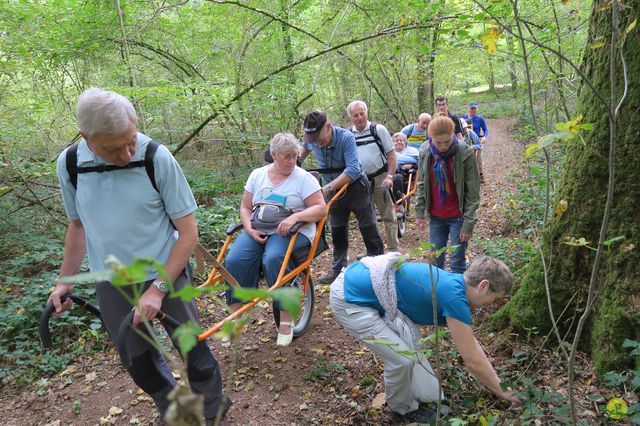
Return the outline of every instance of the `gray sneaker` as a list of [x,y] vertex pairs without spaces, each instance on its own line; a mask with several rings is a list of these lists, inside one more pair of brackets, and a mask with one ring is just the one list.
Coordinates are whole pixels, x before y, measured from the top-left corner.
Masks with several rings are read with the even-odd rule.
[[435,424],[436,416],[435,411],[427,408],[423,406],[419,406],[416,410],[403,414],[391,411],[394,423],[412,423],[427,424],[431,425]]
[[330,272],[323,276],[319,279],[319,283],[324,284],[332,284],[341,272],[330,271]]

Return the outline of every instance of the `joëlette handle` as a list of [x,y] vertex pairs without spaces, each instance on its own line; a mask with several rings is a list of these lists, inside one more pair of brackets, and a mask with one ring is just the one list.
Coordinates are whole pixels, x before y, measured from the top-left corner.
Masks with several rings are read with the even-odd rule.
[[[40,326],[39,328],[40,336],[44,349],[47,350],[51,348],[52,342],[49,327],[49,321],[52,313],[54,312],[55,308],[52,301],[49,301],[42,313],[40,319]],[[63,303],[70,298],[73,302],[77,304],[82,308],[86,309],[94,315],[100,318],[100,310],[81,297],[70,294],[66,294],[61,297],[61,303]]]
[[[123,319],[119,327],[116,339],[116,347],[121,356],[122,359],[126,359],[126,344],[127,338],[132,327],[132,322],[135,311],[131,310]],[[181,325],[176,319],[161,311],[156,314],[156,319],[160,320],[164,324],[175,329]]]

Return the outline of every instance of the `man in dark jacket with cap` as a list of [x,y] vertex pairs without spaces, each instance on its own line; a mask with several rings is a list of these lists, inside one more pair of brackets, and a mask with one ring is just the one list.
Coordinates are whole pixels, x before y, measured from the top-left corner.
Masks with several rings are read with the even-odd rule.
[[333,282],[347,262],[349,214],[354,213],[369,256],[384,254],[384,246],[378,230],[373,204],[370,185],[358,160],[355,138],[350,131],[332,125],[324,112],[315,111],[308,114],[304,122],[304,143],[301,154],[302,161],[313,150],[326,184],[321,188],[325,197],[333,194],[345,185],[349,185],[344,195],[334,202],[330,210],[330,219],[333,250],[333,262],[331,271],[319,280],[325,284]]

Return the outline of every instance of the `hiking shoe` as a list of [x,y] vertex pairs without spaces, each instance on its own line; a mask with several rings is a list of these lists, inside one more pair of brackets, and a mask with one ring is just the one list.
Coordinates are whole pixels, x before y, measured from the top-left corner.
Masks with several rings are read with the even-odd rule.
[[208,426],[228,426],[228,421],[223,417],[218,424],[217,422],[216,424],[216,418],[210,419],[205,419],[205,425]]
[[319,279],[319,283],[324,284],[332,284],[338,276],[340,272],[331,271],[330,272],[323,276]]
[[397,423],[410,423],[431,424],[435,424],[436,416],[435,411],[427,408],[423,406],[419,406],[416,410],[403,414],[391,411],[393,421]]
[[[419,403],[419,407],[434,411],[434,417],[435,415],[437,406],[437,402],[433,402],[423,403]],[[441,403],[440,408],[440,420],[441,420],[448,415],[450,411],[450,407],[447,405],[443,403]]]

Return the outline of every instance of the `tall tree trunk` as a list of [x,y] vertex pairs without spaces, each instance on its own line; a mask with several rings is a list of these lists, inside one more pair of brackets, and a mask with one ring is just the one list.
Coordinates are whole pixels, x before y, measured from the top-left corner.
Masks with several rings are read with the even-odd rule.
[[422,37],[424,46],[429,46],[429,52],[418,54],[418,79],[419,83],[417,92],[418,100],[417,104],[419,109],[418,114],[424,112],[434,113],[435,95],[435,61],[437,53],[436,49],[437,47],[440,22],[438,21],[430,32]]
[[[417,99],[418,111],[413,113],[416,116],[423,112],[430,111],[430,100],[433,96],[430,90],[429,76],[430,74],[429,70],[430,60],[429,62],[430,55],[425,54],[424,52],[419,52],[416,57],[417,63],[416,71],[417,69],[417,79],[418,83],[417,88]],[[421,37],[424,45],[430,45],[431,35]]]
[[430,49],[429,64],[429,88],[428,109],[431,113],[435,113],[435,80],[436,76],[435,69],[435,62],[437,54],[437,45],[439,36],[440,22],[434,28],[432,33]]
[[[287,78],[287,90],[285,91],[285,96],[287,96],[285,117],[288,117],[288,127],[293,128],[299,121],[300,114],[297,108],[298,104],[298,101],[295,97],[296,76],[294,68],[288,69],[286,74]],[[294,63],[294,58],[290,30],[289,26],[284,23],[281,23],[281,27],[283,42],[284,57],[286,58],[286,63]],[[280,5],[282,18],[287,22],[289,21],[289,4],[288,0],[280,0]]]
[[509,60],[508,67],[511,84],[511,88],[513,92],[516,92],[518,84],[517,75],[515,71],[515,51],[513,37],[511,33],[508,30],[506,34],[506,39],[507,51],[510,59]]
[[[613,200],[606,239],[623,236],[624,240],[614,243],[601,261],[597,285],[598,291],[593,313],[584,330],[582,344],[584,349],[590,351],[597,373],[632,367],[634,360],[622,346],[625,339],[640,340],[640,295],[638,291],[640,280],[638,253],[640,249],[640,210],[637,203],[640,198],[640,122],[637,118],[640,102],[640,33],[637,29],[630,32],[624,45],[624,54],[627,59],[629,82],[629,94],[621,110],[617,128],[615,166],[617,170]],[[549,262],[549,278],[554,312],[559,313],[569,304],[568,312],[580,313],[583,308],[594,259],[594,250],[564,244],[567,238],[584,238],[595,246],[603,217],[608,178],[609,126],[608,102],[602,102],[584,83],[579,94],[577,109],[584,122],[595,124],[593,130],[584,133],[584,143],[578,138],[570,142],[557,192],[556,202],[565,199],[569,206],[565,212],[550,219],[542,233],[542,245],[545,257]],[[547,309],[541,260],[535,257],[528,266],[520,287],[510,302],[500,310],[494,319],[497,324],[509,322],[517,329],[524,330],[535,326],[545,333],[550,329],[549,313]],[[582,70],[605,100],[611,96],[611,85],[609,79],[610,47],[586,48]],[[593,3],[588,45],[592,45],[598,37],[611,40],[611,8],[599,0]],[[638,1],[625,0],[621,12],[621,32],[638,15],[640,7]],[[617,57],[618,69],[613,94],[619,100],[623,90],[623,76],[621,60]],[[573,332],[576,324],[565,317],[559,323],[560,330]]]
[[490,91],[494,96],[497,95],[496,91],[495,80],[494,65],[494,61],[492,55],[487,55],[487,59],[489,83],[489,89]]
[[[281,23],[281,29],[283,36],[283,48],[286,60],[286,63],[293,63],[294,61],[291,39],[289,30],[289,26],[284,23]],[[287,23],[289,20],[288,0],[281,0],[280,2],[281,12],[282,16]],[[296,82],[295,72],[293,68],[287,69],[287,81],[290,86],[295,86]]]

